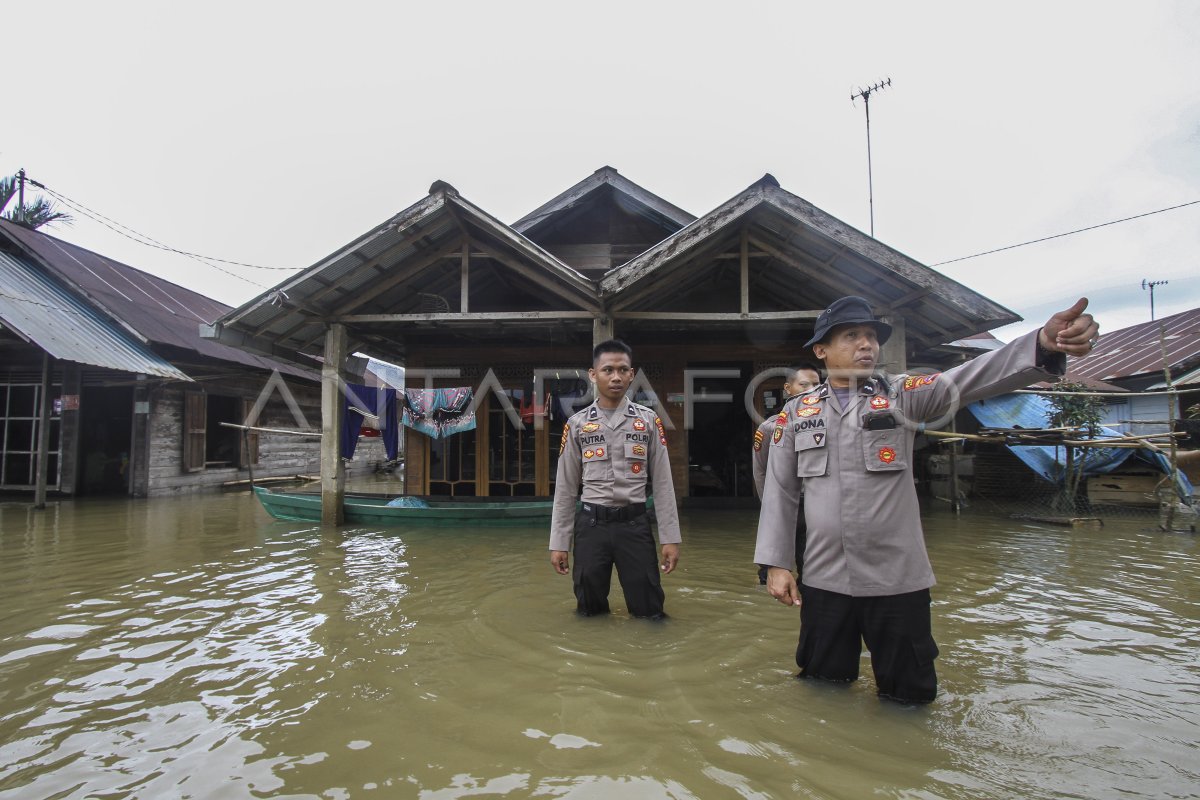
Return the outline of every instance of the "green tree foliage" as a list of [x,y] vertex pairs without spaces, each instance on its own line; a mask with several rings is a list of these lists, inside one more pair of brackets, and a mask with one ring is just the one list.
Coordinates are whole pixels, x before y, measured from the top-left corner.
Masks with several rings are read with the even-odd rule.
[[[1086,394],[1074,394],[1089,392],[1089,387],[1082,383],[1062,379],[1055,384],[1053,393],[1046,395],[1051,407],[1047,414],[1047,422],[1051,428],[1072,428],[1076,430],[1065,438],[1094,439],[1098,433],[1102,416],[1103,402],[1100,397]],[[1072,511],[1078,507],[1078,492],[1086,469],[1088,448],[1066,445],[1066,462],[1062,477],[1063,489],[1060,498],[1064,507]]]
[[11,209],[7,206],[19,197],[19,179],[17,175],[0,178],[0,217],[15,224],[31,229],[36,229],[49,224],[58,223],[70,224],[73,220],[69,214],[56,210],[54,203],[40,196],[30,201],[30,188],[27,181],[24,207],[16,202]]

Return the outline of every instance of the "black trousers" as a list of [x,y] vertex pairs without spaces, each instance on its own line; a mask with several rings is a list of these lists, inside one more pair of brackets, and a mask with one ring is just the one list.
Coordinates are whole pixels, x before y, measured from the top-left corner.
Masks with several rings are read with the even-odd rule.
[[[795,534],[795,556],[798,584],[802,581],[804,552],[806,545],[807,524],[804,514],[804,500],[801,496]],[[760,585],[766,585],[768,567],[764,565],[759,565],[758,577]]]
[[608,599],[612,569],[615,564],[629,614],[636,617],[663,617],[664,592],[661,587],[657,549],[646,513],[628,521],[608,521],[598,520],[581,510],[575,516],[573,579],[578,611],[584,615],[607,614],[610,610]]
[[801,628],[796,657],[801,676],[836,681],[852,681],[858,678],[862,644],[869,650],[879,696],[907,703],[928,703],[935,699],[937,687],[934,663],[938,650],[931,633],[929,589],[897,595],[874,597],[853,597],[802,585]]

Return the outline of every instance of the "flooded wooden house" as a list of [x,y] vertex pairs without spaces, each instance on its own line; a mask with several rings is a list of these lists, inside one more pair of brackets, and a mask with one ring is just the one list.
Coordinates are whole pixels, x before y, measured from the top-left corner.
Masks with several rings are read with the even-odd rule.
[[[319,364],[269,358],[199,337],[199,327],[230,311],[230,307],[150,274],[46,234],[0,220],[0,486],[0,490],[52,492],[84,496],[107,495],[156,496],[213,487],[248,477],[316,473],[319,469],[319,439],[239,431],[221,423],[240,424],[251,418],[258,426],[294,429],[319,426]],[[45,471],[39,474],[39,452],[44,452]]]
[[[786,191],[769,174],[698,218],[606,166],[511,224],[503,223],[444,182],[435,182],[427,196],[305,270],[217,320],[208,334],[223,343],[280,359],[323,358],[327,449],[337,437],[338,367],[356,349],[407,367],[407,388],[470,388],[476,416],[472,431],[438,438],[405,428],[406,490],[414,495],[541,496],[552,494],[559,437],[565,416],[585,399],[592,344],[616,336],[634,347],[635,398],[658,409],[666,425],[677,494],[686,502],[753,497],[748,455],[757,416],[778,406],[781,369],[797,359],[820,311],[838,296],[853,293],[865,296],[895,329],[881,356],[887,369],[938,368],[962,359],[949,343],[1019,319],[1015,314]],[[338,493],[337,459],[324,459],[327,498]]]

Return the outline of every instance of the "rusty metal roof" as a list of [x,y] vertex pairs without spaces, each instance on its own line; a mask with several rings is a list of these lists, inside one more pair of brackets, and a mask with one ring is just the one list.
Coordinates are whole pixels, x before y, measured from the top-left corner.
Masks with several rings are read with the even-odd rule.
[[1163,347],[1165,343],[1167,361],[1173,373],[1183,378],[1185,372],[1195,373],[1195,369],[1200,363],[1200,307],[1158,320],[1128,327],[1109,333],[1102,333],[1095,349],[1087,356],[1070,360],[1069,372],[1087,378],[1110,381],[1141,376],[1150,378],[1161,377],[1163,373]]
[[0,251],[0,321],[25,341],[34,343],[55,358],[103,368],[190,382],[188,376],[157,355],[128,331],[103,316],[87,303],[53,280],[26,258]]
[[314,377],[312,372],[199,337],[200,324],[209,323],[230,310],[229,306],[158,277],[41,232],[31,230],[0,220],[0,243],[7,241],[10,250],[20,252],[27,263],[34,264],[79,295],[91,306],[135,338],[154,345],[165,345],[197,353],[203,356],[267,370],[278,369],[290,374]]

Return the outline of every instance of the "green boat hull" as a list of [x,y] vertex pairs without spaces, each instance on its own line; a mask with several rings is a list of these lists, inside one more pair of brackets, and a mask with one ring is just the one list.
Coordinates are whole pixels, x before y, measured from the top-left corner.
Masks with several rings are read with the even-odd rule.
[[[462,527],[542,527],[548,525],[552,514],[552,500],[475,501],[470,499],[427,499],[428,508],[390,507],[386,505],[391,497],[347,494],[344,500],[344,521],[349,525],[385,526]],[[272,517],[282,520],[319,523],[321,519],[321,498],[319,494],[274,491],[263,487],[254,487],[254,492],[265,509]]]

